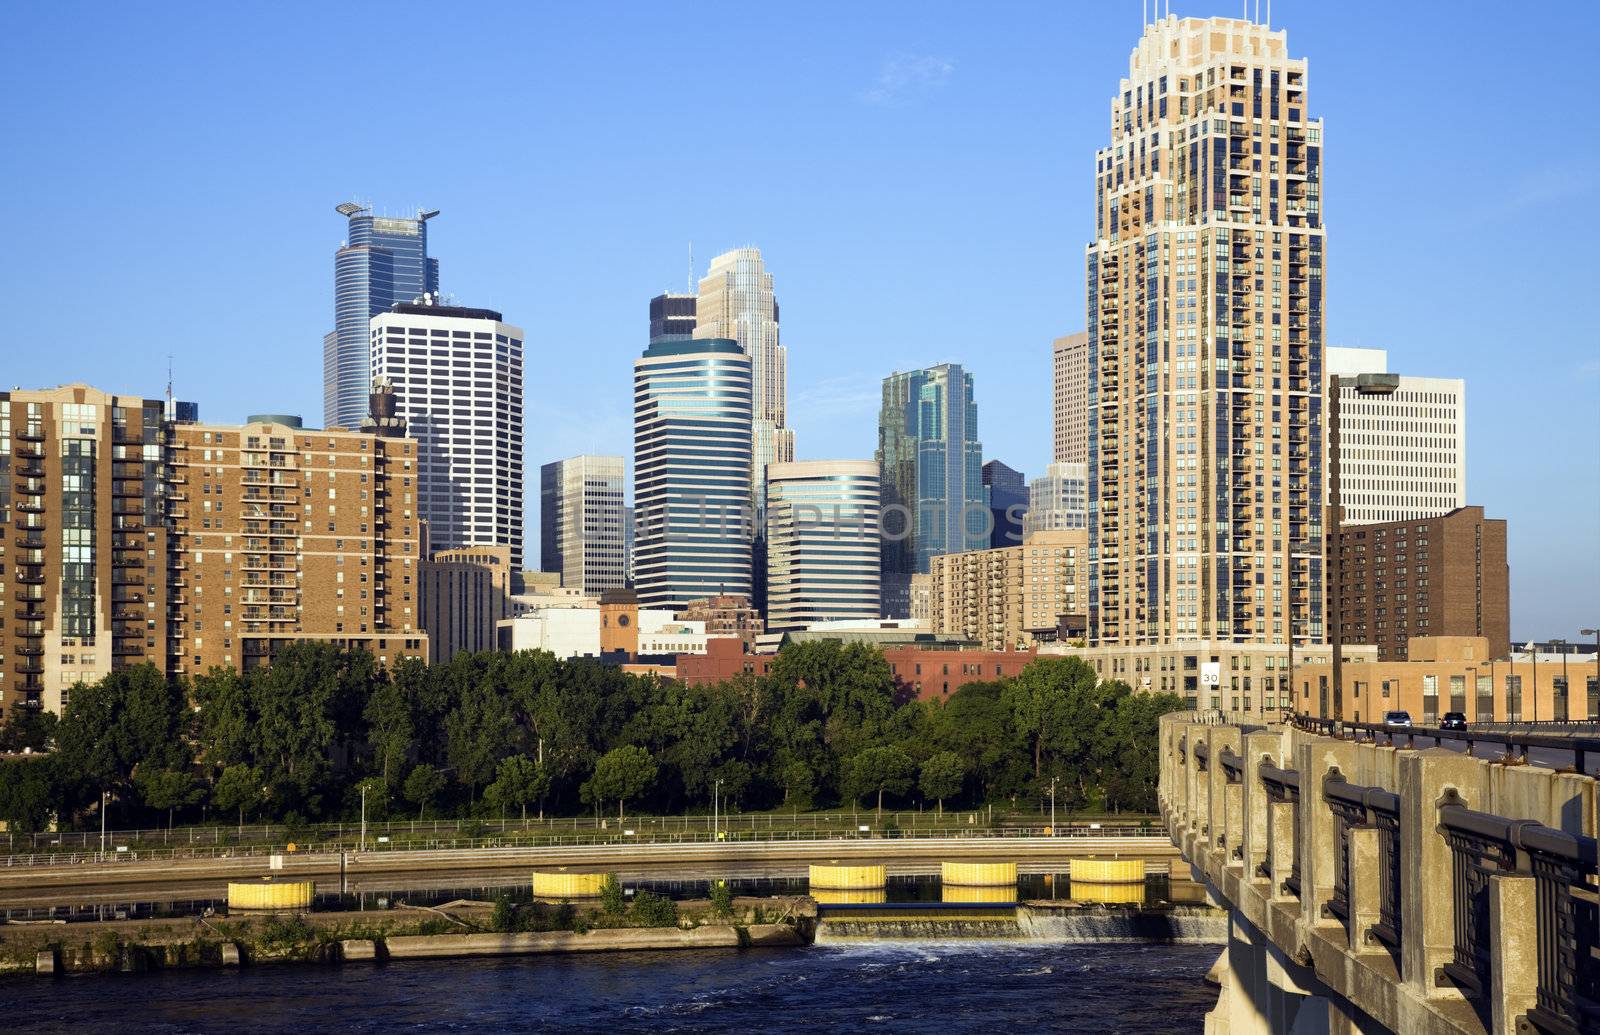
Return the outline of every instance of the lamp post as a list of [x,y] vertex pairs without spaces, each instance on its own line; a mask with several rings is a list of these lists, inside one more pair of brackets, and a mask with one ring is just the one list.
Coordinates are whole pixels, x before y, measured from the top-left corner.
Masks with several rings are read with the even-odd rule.
[[719,801],[721,780],[717,778],[714,782],[714,800],[713,823],[713,839],[714,843],[718,839],[719,821]]
[[1326,397],[1327,444],[1326,469],[1329,473],[1329,519],[1324,530],[1326,577],[1328,581],[1328,627],[1332,652],[1333,718],[1338,722],[1343,720],[1341,599],[1340,570],[1342,547],[1340,530],[1343,522],[1341,486],[1340,399],[1344,388],[1350,388],[1362,396],[1391,396],[1399,387],[1399,374],[1365,373],[1356,375],[1333,375],[1328,378]]
[[104,856],[106,845],[106,813],[108,805],[108,792],[103,789],[101,798],[100,819],[101,830],[100,831],[100,854]]
[[366,809],[367,785],[365,781],[360,785],[361,797],[361,812],[360,851],[365,851],[367,829],[366,818]]
[[1050,786],[1051,808],[1051,815],[1050,834],[1053,838],[1056,834],[1056,790],[1059,777],[1054,775]]
[[1525,647],[1532,659],[1532,696],[1533,700],[1532,721],[1537,724],[1537,702],[1538,692],[1537,669],[1537,642],[1529,641]]
[[[1567,654],[1568,641],[1563,638],[1552,638],[1548,643],[1553,647],[1558,648],[1561,655],[1562,667],[1563,709],[1559,720],[1564,721],[1570,718],[1570,685],[1568,677]],[[1552,719],[1558,718],[1552,713]]]
[[[1600,627],[1580,629],[1580,635],[1586,636],[1593,635],[1596,639],[1596,668],[1597,688],[1600,688]],[[1589,695],[1585,694],[1585,712],[1587,717],[1595,718],[1600,716],[1589,715],[1588,700]]]

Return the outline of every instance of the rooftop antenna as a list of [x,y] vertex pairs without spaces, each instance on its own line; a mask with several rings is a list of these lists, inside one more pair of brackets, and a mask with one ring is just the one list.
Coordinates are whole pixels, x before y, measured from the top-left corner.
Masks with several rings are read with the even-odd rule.
[[168,353],[168,375],[166,389],[166,415],[169,420],[175,419],[175,408],[173,388],[172,359],[172,354]]
[[693,252],[692,239],[688,244],[687,294],[695,294]]

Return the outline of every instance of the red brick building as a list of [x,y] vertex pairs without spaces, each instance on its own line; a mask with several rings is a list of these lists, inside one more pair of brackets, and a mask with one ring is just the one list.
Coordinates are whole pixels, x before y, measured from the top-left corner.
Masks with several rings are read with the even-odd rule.
[[[1033,651],[995,651],[972,649],[943,649],[909,646],[886,646],[882,652],[893,674],[897,690],[904,696],[922,699],[943,699],[967,683],[985,681],[1015,676],[1037,656]],[[742,673],[765,676],[775,655],[743,654],[741,641],[731,638],[714,638],[708,641],[706,653],[701,655],[679,655],[677,659],[678,678],[688,685],[702,685],[731,679]]]

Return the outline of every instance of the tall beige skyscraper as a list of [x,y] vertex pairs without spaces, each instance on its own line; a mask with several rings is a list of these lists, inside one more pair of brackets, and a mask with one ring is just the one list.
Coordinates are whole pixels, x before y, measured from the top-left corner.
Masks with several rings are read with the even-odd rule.
[[752,453],[752,499],[758,512],[765,503],[766,466],[793,461],[795,450],[794,432],[786,427],[786,351],[779,341],[779,308],[774,296],[772,275],[766,271],[760,249],[746,246],[715,256],[706,275],[699,283],[694,337],[698,339],[731,338],[751,357],[753,388]]
[[1096,236],[1087,248],[1088,356],[1091,407],[1089,442],[1092,642],[1103,645],[1135,645],[1199,639],[1251,643],[1319,642],[1324,638],[1322,488],[1323,232],[1320,205],[1322,125],[1307,114],[1305,61],[1289,57],[1286,34],[1244,19],[1168,17],[1147,26],[1111,106],[1111,142],[1097,153]]
[[1052,347],[1053,417],[1053,462],[1079,464],[1088,462],[1088,336],[1085,331],[1054,339]]

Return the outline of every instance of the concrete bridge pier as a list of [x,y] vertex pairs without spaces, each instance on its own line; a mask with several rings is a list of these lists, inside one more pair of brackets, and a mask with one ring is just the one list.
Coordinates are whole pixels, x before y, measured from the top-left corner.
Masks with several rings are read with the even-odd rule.
[[1205,1017],[1205,1035],[1376,1035],[1383,1028],[1371,1026],[1371,1019],[1347,1009],[1324,993],[1311,968],[1297,964],[1247,920],[1237,908],[1230,911],[1230,936],[1215,975],[1220,986],[1217,1004]]

